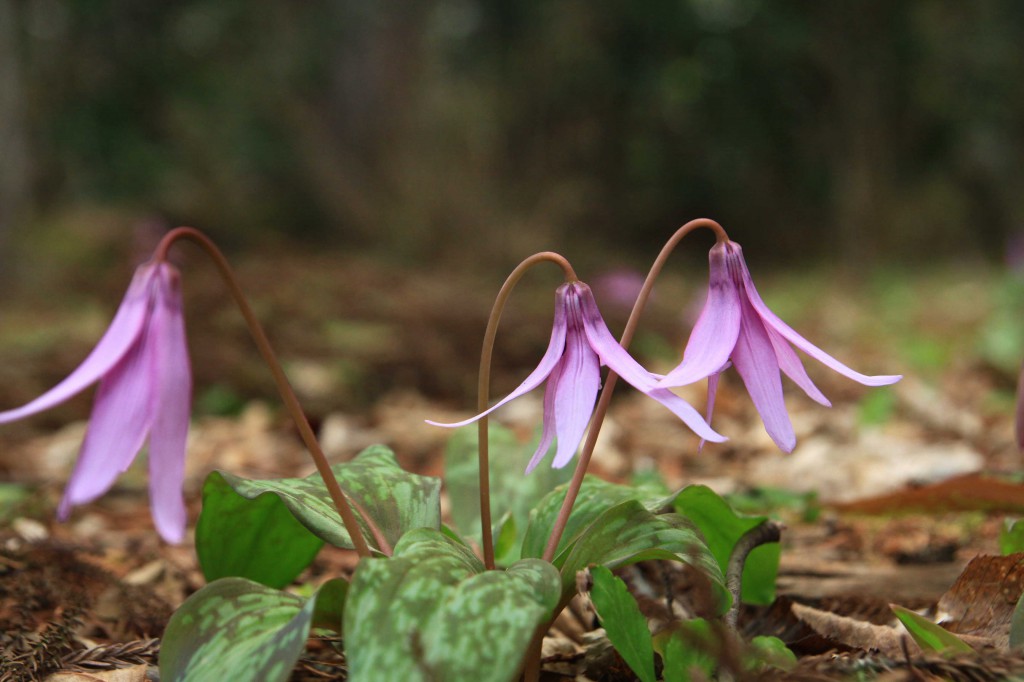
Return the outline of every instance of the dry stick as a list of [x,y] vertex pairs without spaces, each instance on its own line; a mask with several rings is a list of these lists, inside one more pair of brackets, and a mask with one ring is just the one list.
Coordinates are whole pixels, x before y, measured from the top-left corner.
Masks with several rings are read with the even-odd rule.
[[[172,244],[179,239],[188,239],[199,245],[212,259],[220,272],[239,308],[260,353],[271,372],[280,395],[296,426],[302,439],[310,453],[360,557],[371,557],[371,551],[362,533],[357,519],[328,463],[294,392],[272,349],[263,329],[248,303],[238,281],[226,259],[219,249],[205,234],[191,227],[178,227],[166,234],[158,246],[153,260],[161,261],[166,260],[167,252]],[[370,528],[374,528],[373,521],[364,513],[364,519]]]
[[[490,373],[493,350],[497,329],[504,307],[514,287],[530,267],[542,262],[551,262],[562,268],[567,281],[577,281],[577,276],[569,263],[562,255],[552,252],[539,252],[525,259],[513,270],[504,283],[497,296],[488,320],[482,345],[479,374],[477,411],[482,413],[488,409]],[[479,485],[483,559],[486,570],[493,570],[495,566],[490,499],[489,472],[489,439],[488,435],[489,419],[485,415],[478,422]]]
[[[554,556],[586,473],[618,376],[615,372],[609,370],[601,393],[598,400],[583,449],[580,454],[576,468],[543,555],[543,560],[551,562]],[[718,242],[728,242],[728,236],[722,227],[716,222],[709,219],[701,218],[690,221],[677,230],[664,246],[652,266],[635,303],[620,340],[620,344],[624,349],[628,349],[656,278],[668,257],[679,241],[694,229],[705,227],[715,232]]]

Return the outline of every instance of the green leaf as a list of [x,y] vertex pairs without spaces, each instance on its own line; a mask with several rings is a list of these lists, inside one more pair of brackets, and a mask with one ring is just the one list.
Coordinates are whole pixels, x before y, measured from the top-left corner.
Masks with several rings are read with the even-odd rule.
[[[376,542],[362,518],[361,510],[372,518],[392,547],[409,530],[422,527],[440,528],[440,479],[407,473],[399,467],[391,450],[379,444],[366,449],[351,461],[334,465],[332,469],[345,493],[354,501],[364,534],[371,546],[377,550]],[[353,548],[352,542],[318,473],[302,479],[250,480],[222,472],[216,472],[238,497],[251,502],[266,494],[276,496],[288,511],[313,535],[337,547]],[[233,523],[221,525],[213,509],[205,530],[204,542],[207,559],[215,565],[226,564],[235,565],[242,561],[240,557],[211,558],[220,551],[217,543],[237,531],[246,513],[241,511],[232,519]],[[227,552],[235,551],[234,543],[227,542]],[[254,513],[261,511],[259,504],[250,507]],[[243,507],[245,502],[235,500],[238,506]]]
[[798,662],[796,655],[786,645],[780,638],[768,636],[756,636],[750,641],[748,650],[744,653],[745,667],[750,672],[760,672],[770,667],[786,671],[790,671],[795,668]]
[[1010,625],[1009,640],[1009,645],[1011,650],[1019,650],[1024,648],[1024,594],[1018,601],[1013,611]]
[[1000,552],[1004,556],[1017,553],[1024,552],[1024,519],[1020,519],[1012,520],[1006,519],[1000,532],[999,541]]
[[494,544],[495,560],[498,565],[509,565],[519,559],[521,539],[518,537],[516,519],[510,512],[506,512],[499,520],[494,532]]
[[515,679],[534,631],[551,617],[559,598],[559,577],[552,565],[536,560],[522,560],[504,571],[485,571],[480,561],[467,547],[437,531],[423,528],[407,533],[396,546],[393,558],[365,560],[358,566],[348,597],[344,619],[346,653],[350,681],[395,682],[438,680],[449,682],[503,682]]
[[[588,475],[584,480],[559,544],[556,555],[563,553],[568,546],[576,541],[583,530],[591,525],[595,519],[611,507],[630,499],[640,500],[645,507],[652,511],[662,510],[670,506],[675,495],[667,497],[663,494],[644,489],[613,484]],[[544,497],[531,513],[523,544],[522,556],[541,558],[566,494],[566,486],[561,486]]]
[[[726,571],[731,553],[738,540],[748,531],[756,527],[767,519],[763,516],[741,516],[735,513],[729,504],[708,487],[697,485],[684,488],[675,499],[674,504],[676,510],[692,522],[699,529],[722,571]],[[741,600],[747,604],[766,605],[773,603],[780,555],[780,543],[771,543],[755,548],[749,555],[742,575],[741,590]]]
[[596,566],[591,571],[593,582],[590,593],[594,607],[611,643],[634,673],[644,682],[655,682],[654,652],[647,620],[640,611],[635,599],[629,591],[625,583],[604,566]]
[[[526,528],[531,510],[541,499],[557,486],[568,481],[572,475],[572,467],[554,469],[544,462],[529,475],[525,474],[525,468],[539,441],[539,431],[530,442],[523,442],[511,430],[492,423],[489,428],[490,493],[492,518],[503,519],[506,514],[510,515],[511,523],[502,525],[501,529],[507,533]],[[462,534],[479,542],[481,537],[480,526],[478,440],[477,428],[458,429],[449,441],[445,453],[445,483],[451,504],[452,523]],[[510,563],[520,558],[521,539],[513,534],[501,559],[501,563]]]
[[[321,622],[340,623],[340,611],[348,585],[340,579],[329,581],[309,600],[240,578],[225,578],[207,585],[187,599],[169,621],[162,640],[159,662],[161,678],[169,682],[203,680],[231,680],[235,682],[275,682],[289,679],[296,661],[303,651],[315,615],[319,615]],[[325,604],[318,604],[322,595]]]
[[897,605],[890,605],[891,610],[903,624],[917,643],[922,649],[945,653],[973,653],[973,649],[966,643],[954,634],[928,619],[913,611]]
[[251,500],[238,495],[219,472],[213,471],[203,485],[203,506],[196,528],[196,551],[204,576],[208,582],[231,576],[246,578],[274,588],[282,588],[291,583],[312,561],[324,543],[300,524],[277,495],[262,495]]
[[728,607],[729,599],[722,572],[701,537],[683,518],[673,514],[655,515],[636,500],[628,500],[607,510],[595,518],[592,523],[580,532],[573,544],[554,560],[554,565],[561,571],[563,587],[562,599],[567,600],[575,590],[575,576],[578,571],[592,565],[602,565],[612,569],[649,559],[664,559],[681,561],[696,567],[706,576],[721,611]]
[[703,619],[694,619],[676,624],[670,628],[659,633],[653,640],[654,647],[662,657],[663,665],[662,675],[665,682],[690,682],[695,678],[701,680],[711,679],[717,665],[717,653],[721,648],[714,635],[709,624]]

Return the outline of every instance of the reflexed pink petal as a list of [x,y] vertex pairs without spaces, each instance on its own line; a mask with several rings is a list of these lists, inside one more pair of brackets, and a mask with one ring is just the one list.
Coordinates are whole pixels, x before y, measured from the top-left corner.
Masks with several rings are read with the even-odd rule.
[[600,367],[598,357],[590,347],[584,333],[578,328],[578,321],[570,326],[570,331],[566,341],[566,352],[560,365],[562,371],[558,379],[554,403],[556,417],[555,421],[557,432],[557,449],[552,466],[556,468],[562,468],[571,461],[579,446],[593,413],[596,398],[600,385]]
[[727,437],[723,436],[712,429],[692,406],[682,398],[667,389],[653,389],[648,391],[642,391],[647,395],[661,403],[678,417],[697,435],[706,440],[717,443],[728,441]]
[[790,453],[795,446],[795,435],[783,399],[781,378],[775,352],[760,318],[747,301],[743,301],[743,320],[740,333],[732,357],[733,363],[744,382],[748,392],[765,425],[766,430],[779,448]]
[[831,403],[817,387],[808,376],[801,360],[792,349],[787,341],[777,332],[772,328],[766,325],[765,329],[774,349],[781,370],[811,398],[820,404],[831,408]]
[[71,506],[92,501],[108,490],[118,475],[128,468],[142,446],[153,419],[156,375],[152,372],[153,354],[156,350],[148,329],[144,329],[141,338],[103,378],[100,382],[83,445],[58,511],[58,517],[64,520],[69,516]]
[[740,327],[740,293],[729,274],[725,260],[726,256],[724,245],[715,244],[709,255],[710,267],[710,281],[707,300],[687,343],[682,362],[659,382],[659,387],[681,386],[689,384],[709,376],[720,369],[728,360],[736,341]]
[[680,418],[698,435],[713,442],[723,442],[727,439],[711,429],[699,414],[684,400],[667,389],[658,388],[656,377],[642,368],[621,346],[611,334],[603,320],[588,287],[581,283],[576,283],[582,306],[584,328],[591,346],[604,364],[637,389],[660,402]]
[[870,376],[859,373],[840,362],[811,343],[790,327],[770,310],[756,291],[747,267],[742,256],[742,250],[738,244],[731,243],[735,250],[741,275],[749,301],[766,326],[777,332],[787,340],[805,353],[837,372],[864,385],[873,386],[889,385],[900,380],[903,375],[884,375]]
[[154,522],[159,533],[168,543],[180,543],[184,537],[187,518],[182,491],[183,486],[187,436],[189,425],[192,383],[178,275],[172,266],[164,264],[161,274],[162,296],[159,300],[150,326],[157,351],[151,356],[154,364],[150,371],[158,378],[156,389],[156,406],[149,439],[150,501]]
[[129,288],[110,325],[96,346],[79,367],[52,389],[21,407],[0,413],[0,423],[7,423],[45,410],[67,400],[98,380],[117,364],[137,341],[141,333],[151,304],[152,292],[151,284],[155,273],[153,264],[145,264],[136,270]]
[[554,439],[556,431],[556,418],[555,403],[558,380],[561,373],[562,364],[558,363],[549,375],[545,390],[543,409],[542,434],[537,448],[525,469],[525,473],[530,473],[540,463],[550,447]]
[[541,384],[550,374],[564,353],[566,334],[566,284],[557,289],[554,321],[551,338],[548,347],[537,368],[511,393],[493,406],[481,413],[468,419],[453,423],[442,423],[426,419],[427,424],[449,428],[453,428],[467,425],[489,414],[500,407],[532,390]]

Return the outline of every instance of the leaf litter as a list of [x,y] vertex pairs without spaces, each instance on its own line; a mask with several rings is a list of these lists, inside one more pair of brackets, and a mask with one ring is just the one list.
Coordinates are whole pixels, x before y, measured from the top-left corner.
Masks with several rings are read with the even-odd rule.
[[[987,307],[976,302],[945,314],[942,324],[920,311],[884,332],[867,323],[842,337],[843,359],[877,367],[889,348],[913,366],[915,329],[943,329],[948,356],[940,371],[920,364],[922,380],[897,387],[887,401],[866,405],[863,393],[820,373],[822,388],[836,403],[832,410],[812,409],[808,400],[787,394],[799,443],[791,456],[776,453],[747,398],[724,378],[713,424],[732,440],[696,455],[696,440],[660,411],[629,395],[616,400],[593,466],[610,480],[660,479],[667,488],[701,482],[726,495],[783,488],[812,491],[813,505],[762,509],[786,521],[777,601],[769,607],[743,607],[739,622],[744,635],[777,634],[800,656],[799,667],[779,679],[832,680],[868,672],[884,680],[938,679],[993,680],[1024,674],[1024,659],[1007,648],[1010,621],[1020,581],[1015,557],[997,557],[1002,518],[1021,513],[1020,458],[1011,438],[1012,377],[977,354],[973,329],[986,319]],[[100,679],[111,670],[146,671],[152,680],[160,635],[170,613],[203,584],[189,539],[179,548],[158,543],[148,518],[143,475],[128,476],[110,495],[78,511],[68,525],[54,524],[52,510],[81,435],[81,426],[53,429],[87,413],[90,401],[81,399],[42,421],[0,432],[0,472],[7,480],[0,505],[0,681],[38,679],[61,671]],[[353,269],[364,298],[337,295],[319,273],[337,272],[337,263],[284,260],[266,282],[292,281],[304,304],[294,307],[283,290],[256,291],[284,355],[295,359],[315,423],[332,429],[330,453],[339,462],[374,442],[391,444],[405,469],[434,476],[440,472],[445,433],[422,428],[422,416],[469,416],[475,362],[488,297],[460,310],[445,303],[465,292],[468,283],[358,263]],[[198,415],[189,460],[189,518],[196,519],[203,475],[215,466],[253,475],[304,476],[310,472],[297,437],[275,407],[266,381],[226,305],[195,288],[202,317],[192,324],[197,390],[231,381],[230,396],[256,396],[221,414]],[[694,614],[687,605],[700,600],[699,578],[677,564],[645,563],[619,571],[647,615],[663,625]],[[545,669],[556,679],[582,679],[590,650],[607,649],[590,606],[573,602],[545,639]],[[64,338],[18,347],[18,369],[5,369],[4,405],[17,404],[75,361]],[[887,607],[891,602],[914,609],[968,640],[983,654],[949,657],[919,650]],[[296,680],[333,679],[345,674],[338,640],[317,634],[293,675]],[[504,341],[494,392],[514,385],[519,368],[532,365],[546,341],[523,332]],[[327,547],[300,580],[314,583],[354,569],[350,554]],[[802,314],[821,323],[831,302],[842,299],[845,310],[871,310],[872,300],[851,300],[841,286],[824,286],[820,302]],[[853,500],[830,496],[827,476],[841,462],[861,486]],[[536,287],[544,304],[509,313],[517,329],[545,315],[550,292]],[[527,446],[538,408],[528,404],[509,418]],[[686,328],[662,322],[647,333],[677,343]],[[813,462],[796,479],[784,462],[804,456]],[[242,264],[243,275],[264,272],[267,266],[257,259]],[[430,280],[431,298],[414,294],[424,277]],[[679,391],[700,405],[702,386]],[[900,463],[926,464],[893,477]],[[353,320],[358,326],[319,323],[323,319]],[[673,364],[673,357],[654,357],[651,366]],[[942,287],[933,277],[911,287]],[[18,318],[18,311],[2,312],[0,322]],[[947,463],[957,453],[967,453],[953,469]]]

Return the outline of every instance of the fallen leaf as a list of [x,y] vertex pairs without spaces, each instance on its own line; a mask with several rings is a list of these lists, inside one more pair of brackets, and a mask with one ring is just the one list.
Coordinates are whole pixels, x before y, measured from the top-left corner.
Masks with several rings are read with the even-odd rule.
[[1024,485],[1009,483],[995,478],[974,474],[968,474],[933,484],[910,488],[887,494],[831,506],[840,511],[868,514],[881,514],[897,512],[921,512],[925,513],[955,511],[991,511],[1024,512]]
[[918,652],[919,648],[906,632],[888,625],[878,625],[814,608],[795,602],[791,608],[794,615],[821,636],[833,642],[853,649],[876,650],[884,656],[903,656],[904,646],[911,652]]
[[980,556],[972,559],[950,589],[939,599],[938,608],[945,620],[944,626],[952,632],[989,638],[1000,650],[1009,647],[1009,629],[1014,607],[1024,591],[1024,552],[1005,556]]
[[106,671],[84,673],[80,672],[60,672],[52,674],[45,678],[44,682],[146,682],[147,664],[140,664],[131,667]]

